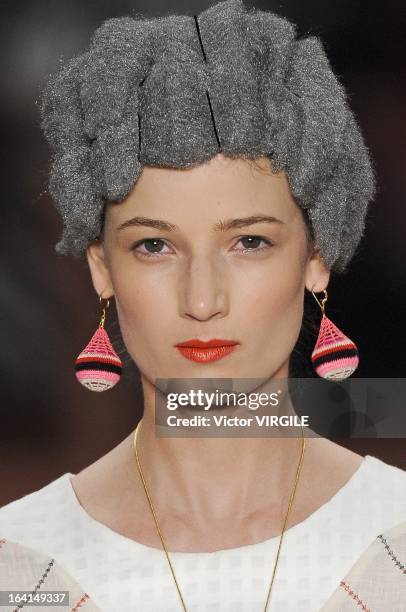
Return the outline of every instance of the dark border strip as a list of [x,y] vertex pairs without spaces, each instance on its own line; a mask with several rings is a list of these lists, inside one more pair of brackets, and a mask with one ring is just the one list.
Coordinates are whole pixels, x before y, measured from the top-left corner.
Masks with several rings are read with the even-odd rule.
[[322,364],[326,363],[341,360],[339,359],[354,357],[358,355],[358,351],[354,348],[355,349],[348,349],[336,350],[321,356],[315,356],[312,360],[313,365],[317,367]]
[[221,150],[221,145],[217,129],[214,117],[214,115],[210,98],[209,93],[206,89],[206,94],[208,101],[209,107],[213,125],[216,138],[219,147]]
[[194,18],[198,36],[199,41],[202,52],[204,59],[204,60],[207,64],[207,58],[204,49],[201,36],[200,29],[198,22],[197,16],[195,15],[194,14]]
[[141,116],[140,112],[137,113],[138,117],[138,159],[140,159],[141,149]]
[[114,363],[108,362],[95,362],[90,361],[86,362],[82,362],[75,365],[75,372],[82,371],[91,370],[105,372],[113,372],[119,374],[122,372],[122,368]]
[[[210,112],[211,117],[214,129],[216,140],[219,148],[221,151],[221,144],[216,124],[210,97],[208,90],[206,90],[206,94],[208,101]],[[199,41],[201,49],[205,63],[207,63],[207,58],[202,41],[200,29],[198,21],[197,15],[194,15],[194,19],[198,36]]]

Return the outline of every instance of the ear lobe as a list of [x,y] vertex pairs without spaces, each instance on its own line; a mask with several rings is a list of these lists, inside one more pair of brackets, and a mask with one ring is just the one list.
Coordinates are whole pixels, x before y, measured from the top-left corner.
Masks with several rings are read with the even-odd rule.
[[96,293],[104,298],[112,297],[114,293],[110,272],[107,264],[103,244],[100,240],[96,240],[89,245],[86,250],[86,256],[88,263],[93,283]]
[[319,249],[316,249],[308,260],[306,269],[305,282],[306,287],[309,291],[320,292],[327,288],[330,276],[330,270],[326,265],[321,257]]

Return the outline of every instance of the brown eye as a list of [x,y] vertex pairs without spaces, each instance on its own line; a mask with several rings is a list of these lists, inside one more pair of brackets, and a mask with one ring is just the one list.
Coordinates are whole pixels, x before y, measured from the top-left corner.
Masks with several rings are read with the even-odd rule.
[[246,236],[241,239],[241,243],[243,244],[245,248],[254,248],[258,247],[262,240],[259,236]]
[[142,242],[145,246],[147,251],[153,253],[160,252],[164,243],[161,239],[147,239]]
[[[248,251],[256,252],[260,252],[265,250],[272,246],[272,242],[264,237],[253,235],[246,235],[248,236],[243,236],[239,238],[239,243],[243,244],[243,249],[236,249],[237,251],[244,252],[250,252]],[[266,246],[260,246],[262,242]]]
[[158,256],[166,252],[163,252],[163,248],[167,245],[162,239],[154,238],[149,238],[136,242],[130,249],[135,252],[140,256],[146,258]]

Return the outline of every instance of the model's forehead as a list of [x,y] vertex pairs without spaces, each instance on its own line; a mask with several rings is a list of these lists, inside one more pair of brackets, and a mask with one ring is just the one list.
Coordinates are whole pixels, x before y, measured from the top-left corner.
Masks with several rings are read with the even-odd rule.
[[263,157],[252,160],[228,157],[220,153],[205,162],[181,169],[172,167],[144,166],[141,174],[128,197],[148,197],[172,192],[176,196],[181,196],[183,192],[189,193],[198,190],[197,196],[203,191],[205,196],[230,192],[233,196],[238,189],[242,189],[245,197],[250,193],[255,194],[256,190],[266,189],[289,192],[289,183],[285,172],[273,172],[270,159]]
[[272,173],[270,159],[260,158],[253,163],[243,158],[229,158],[220,154],[207,162],[187,169],[180,169],[146,166],[131,192],[122,202],[109,204],[107,214],[111,223],[116,227],[133,215],[139,215],[168,220],[180,225],[189,218],[196,223],[213,220],[217,218],[240,218],[254,214],[272,215],[287,223],[299,214],[298,206],[291,193],[285,172]]

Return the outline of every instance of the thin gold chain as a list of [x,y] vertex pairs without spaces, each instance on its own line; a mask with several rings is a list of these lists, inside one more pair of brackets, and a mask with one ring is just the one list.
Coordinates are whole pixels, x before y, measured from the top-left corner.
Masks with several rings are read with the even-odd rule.
[[[152,513],[156,528],[174,580],[182,605],[184,611],[187,612],[187,610],[175,573],[159,526],[156,514],[140,464],[137,447],[137,437],[138,431],[142,418],[137,425],[134,433],[133,446],[137,465],[149,505]],[[290,497],[288,506],[283,525],[271,579],[265,604],[264,612],[267,612],[268,605],[274,580],[280,552],[288,518],[295,494],[300,474],[303,461],[305,446],[305,439],[303,431],[303,427],[301,424],[302,440],[301,453]]]

